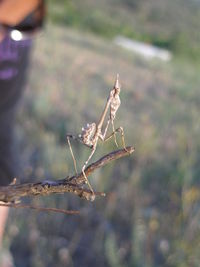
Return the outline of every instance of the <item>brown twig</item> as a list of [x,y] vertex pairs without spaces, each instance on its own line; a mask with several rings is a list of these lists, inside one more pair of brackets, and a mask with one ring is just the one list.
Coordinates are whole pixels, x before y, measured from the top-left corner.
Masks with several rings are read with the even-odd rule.
[[[0,187],[0,201],[4,203],[15,203],[23,197],[43,196],[55,193],[64,193],[68,192],[73,193],[84,199],[92,201],[94,200],[94,196],[103,196],[106,194],[99,192],[94,193],[87,189],[83,188],[85,181],[83,173],[76,174],[78,175],[54,181],[44,181],[35,183],[13,184],[5,186]],[[104,166],[112,161],[131,154],[135,149],[132,147],[126,147],[126,149],[121,149],[110,153],[104,156],[97,161],[91,164],[86,168],[85,172],[87,176],[88,176],[97,169]]]
[[0,206],[3,207],[20,208],[24,208],[33,209],[37,211],[53,212],[62,213],[69,215],[73,215],[80,214],[80,212],[75,210],[68,210],[53,208],[48,208],[36,206],[28,205],[24,205],[12,203],[8,204],[7,203],[1,204],[0,202]]

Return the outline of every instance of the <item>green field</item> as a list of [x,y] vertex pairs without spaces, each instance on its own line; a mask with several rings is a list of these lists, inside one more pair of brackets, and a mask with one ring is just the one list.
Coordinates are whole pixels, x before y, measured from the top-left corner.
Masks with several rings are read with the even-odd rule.
[[[199,225],[200,214],[199,210],[200,198],[199,178],[200,172],[199,162],[200,156],[200,95],[199,88],[200,80],[198,59],[194,62],[192,57],[187,51],[180,56],[175,50],[172,62],[149,61],[113,45],[111,37],[104,34],[93,34],[90,30],[72,23],[70,27],[55,21],[51,16],[46,28],[36,41],[32,57],[29,82],[20,109],[16,134],[20,144],[22,168],[24,172],[22,181],[62,178],[73,173],[73,163],[66,142],[66,133],[80,133],[82,127],[88,122],[98,121],[117,73],[119,73],[122,86],[121,93],[121,106],[117,115],[115,125],[124,127],[126,143],[135,146],[136,150],[132,156],[117,161],[96,172],[89,178],[94,190],[107,192],[107,198],[99,198],[91,204],[71,195],[52,196],[33,200],[31,204],[60,208],[81,210],[81,216],[67,216],[60,214],[37,213],[29,210],[11,210],[5,243],[13,253],[17,267],[76,266],[177,267],[198,266],[200,258],[199,254],[200,244]],[[90,152],[80,144],[72,143],[80,169]],[[104,144],[100,144],[92,161],[116,148],[113,140]],[[60,11],[61,19],[65,10],[53,5],[55,14]],[[191,33],[188,21],[184,37]],[[141,35],[146,36],[144,29],[141,29]],[[123,12],[123,7],[115,10]],[[126,4],[135,2],[126,0]],[[184,14],[189,14],[187,7]],[[168,31],[173,28],[168,24]],[[145,14],[140,12],[139,17]]]
[[67,0],[48,0],[49,6],[49,20],[58,25],[64,25],[85,31],[89,31],[108,39],[120,34],[131,38],[150,43],[169,49],[178,56],[190,60],[199,62],[200,58],[199,44],[200,42],[200,14],[200,4],[198,0],[167,0],[106,0],[108,1],[87,0],[83,1],[79,0],[75,1]]

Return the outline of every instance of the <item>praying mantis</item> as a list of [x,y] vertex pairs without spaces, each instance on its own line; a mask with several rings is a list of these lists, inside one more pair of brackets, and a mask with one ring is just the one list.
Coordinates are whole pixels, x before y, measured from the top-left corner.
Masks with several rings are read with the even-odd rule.
[[[91,149],[91,152],[88,158],[85,162],[82,168],[82,172],[85,179],[85,183],[87,183],[92,193],[94,194],[92,187],[85,173],[86,166],[94,154],[98,143],[99,139],[104,142],[107,141],[114,136],[114,140],[117,147],[118,145],[116,137],[116,133],[121,133],[122,144],[124,149],[126,149],[125,144],[124,131],[122,127],[115,129],[114,124],[114,120],[116,116],[116,113],[119,108],[121,103],[119,95],[120,94],[121,86],[119,82],[119,75],[118,73],[113,87],[110,92],[109,97],[108,95],[107,101],[101,116],[97,124],[95,123],[87,124],[85,128],[83,127],[81,133],[77,137],[71,134],[67,134],[67,140],[70,150],[74,165],[75,171],[77,175],[77,166],[73,151],[71,146],[70,139],[76,140],[80,142]],[[105,129],[103,133],[102,132],[103,125],[108,111],[109,113]],[[110,123],[112,124],[112,133],[106,136]]]

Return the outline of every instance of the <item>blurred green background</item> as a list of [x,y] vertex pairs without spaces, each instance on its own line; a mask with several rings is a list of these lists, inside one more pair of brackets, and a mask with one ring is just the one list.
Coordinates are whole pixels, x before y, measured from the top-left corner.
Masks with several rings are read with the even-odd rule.
[[[31,204],[52,207],[81,210],[81,216],[67,216],[62,214],[40,213],[28,210],[11,210],[4,244],[11,248],[17,267],[105,266],[116,267],[192,267],[199,266],[200,258],[200,188],[199,184],[200,168],[200,93],[199,89],[200,81],[200,2],[196,0],[118,0],[86,1],[49,0],[47,23],[43,31],[35,41],[29,75],[29,80],[20,109],[16,134],[20,145],[22,168],[24,172],[22,181],[31,181],[62,178],[73,173],[73,164],[66,141],[66,133],[80,133],[82,127],[88,122],[98,121],[110,89],[113,85],[117,73],[119,73],[122,86],[121,95],[121,106],[118,112],[115,125],[124,127],[127,144],[135,146],[136,150],[132,156],[117,161],[94,173],[89,179],[94,189],[108,193],[106,198],[99,198],[93,203],[81,200],[71,194],[32,199]],[[171,61],[148,60],[115,45],[112,38],[121,35],[171,50],[173,56]],[[72,143],[80,169],[90,152],[80,144]],[[92,161],[115,149],[114,141],[99,146]]]

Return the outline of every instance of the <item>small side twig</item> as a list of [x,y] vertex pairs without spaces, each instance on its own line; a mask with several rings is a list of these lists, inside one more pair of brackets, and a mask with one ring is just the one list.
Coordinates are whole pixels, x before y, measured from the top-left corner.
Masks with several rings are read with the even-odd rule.
[[73,215],[80,214],[80,212],[75,210],[68,210],[53,208],[48,208],[36,206],[20,204],[10,203],[9,204],[5,203],[4,204],[0,203],[0,207],[4,207],[19,208],[25,208],[32,209],[43,212],[43,211],[48,212],[52,212],[63,213],[69,215]]

